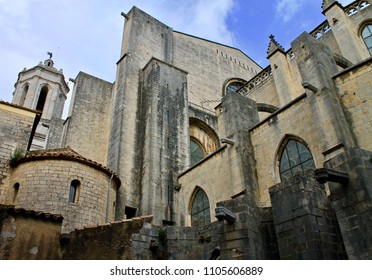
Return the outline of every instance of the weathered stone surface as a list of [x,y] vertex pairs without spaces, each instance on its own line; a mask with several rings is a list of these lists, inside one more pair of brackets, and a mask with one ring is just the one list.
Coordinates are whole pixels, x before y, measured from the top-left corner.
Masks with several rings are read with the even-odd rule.
[[[135,7],[125,17],[122,48],[114,84],[80,72],[76,79],[69,118],[64,121],[60,116],[67,88],[61,72],[54,69],[52,61],[22,72],[16,86],[15,106],[0,102],[0,201],[64,215],[63,233],[78,227],[69,238],[64,233],[61,238],[65,258],[146,259],[371,259],[371,121],[371,56],[359,35],[372,15],[372,7],[359,0],[345,8],[336,1],[325,1],[324,12],[327,19],[309,34],[305,32],[293,40],[291,49],[285,50],[272,38],[269,49],[269,66],[263,69],[238,49],[178,32]],[[8,163],[10,153],[17,149],[25,150],[31,134],[34,148],[43,149],[46,140],[48,149],[70,146],[83,155],[71,160],[62,153],[56,157],[29,161],[22,160],[10,170]],[[20,105],[35,109],[44,83],[52,83],[38,129],[33,134],[34,111],[23,109]],[[75,179],[81,182],[80,203],[67,203],[70,184]],[[216,221],[215,207],[224,207],[234,213],[234,223]],[[324,187],[315,182],[313,170],[325,168],[342,173],[326,173],[325,181],[334,181]],[[190,139],[200,145],[198,162],[191,162]],[[32,246],[25,254],[39,254],[39,247]],[[4,238],[13,238],[14,232],[8,230],[2,234]],[[153,215],[151,222],[136,216]],[[290,141],[298,143],[292,150],[288,148]],[[46,70],[43,77],[31,74]],[[29,80],[29,97],[24,94]],[[298,157],[289,157],[297,149]],[[100,242],[108,246],[102,248],[96,245]]]
[[61,258],[60,243],[60,234],[63,217],[59,215],[48,214],[46,213],[26,210],[3,205],[0,205],[0,259],[5,260],[57,260]]
[[281,183],[271,188],[270,193],[271,197],[273,218],[278,245],[279,254],[281,259],[345,259],[346,255],[343,246],[342,239],[333,210],[329,202],[324,189],[321,185],[316,182],[314,178],[306,177],[302,177]]
[[372,199],[372,164],[371,160],[372,152],[360,149],[351,149],[324,163],[326,167],[335,169],[341,172],[347,172],[350,177],[349,182],[344,185],[333,183],[330,184],[330,191],[332,200],[332,204],[336,214],[347,254],[349,259],[371,259],[372,237],[372,207],[371,203]]

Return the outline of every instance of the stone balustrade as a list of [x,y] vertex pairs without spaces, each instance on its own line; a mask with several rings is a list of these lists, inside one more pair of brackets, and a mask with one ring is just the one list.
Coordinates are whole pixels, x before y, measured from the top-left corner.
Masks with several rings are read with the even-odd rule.
[[366,8],[370,6],[370,1],[364,0],[359,0],[361,1],[356,1],[345,7],[345,13],[349,16],[351,16]]
[[264,69],[249,81],[241,88],[237,91],[239,93],[243,95],[247,95],[252,89],[259,85],[264,81],[269,78],[272,77],[272,70],[270,65]]

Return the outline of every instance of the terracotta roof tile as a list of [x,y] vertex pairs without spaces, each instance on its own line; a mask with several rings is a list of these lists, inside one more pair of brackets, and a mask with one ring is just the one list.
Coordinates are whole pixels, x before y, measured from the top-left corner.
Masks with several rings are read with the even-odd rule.
[[98,224],[98,228],[99,227],[111,226],[111,223],[107,223],[103,224]]
[[83,227],[85,228],[83,229],[91,229],[96,228],[99,226],[97,225],[87,225]]
[[24,110],[37,114],[41,114],[41,112],[37,111],[24,107],[18,105],[13,103],[1,100],[0,99],[0,104],[8,105],[8,106]]
[[121,181],[119,177],[115,172],[99,163],[89,159],[85,158],[69,147],[66,148],[43,150],[29,151],[24,158],[20,159],[18,163],[20,164],[26,162],[37,160],[54,159],[68,160],[75,161],[85,164],[104,172],[109,175],[113,175],[116,182],[119,188],[121,184]]
[[8,213],[12,214],[16,214],[24,216],[31,216],[40,218],[48,220],[52,220],[60,222],[62,222],[63,218],[63,216],[59,214],[55,214],[47,213],[41,211],[29,210],[31,209],[17,208],[12,207],[7,209]]

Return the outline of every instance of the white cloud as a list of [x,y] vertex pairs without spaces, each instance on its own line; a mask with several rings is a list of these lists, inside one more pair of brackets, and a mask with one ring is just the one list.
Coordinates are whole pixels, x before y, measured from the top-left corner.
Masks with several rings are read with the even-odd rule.
[[227,17],[232,10],[235,0],[189,0],[159,1],[140,0],[136,4],[137,7],[152,15],[164,23],[172,27],[174,30],[190,34],[223,43],[231,43],[231,39],[229,40],[226,38],[230,38],[226,22]]
[[78,0],[47,0],[0,0],[0,99],[10,101],[18,73],[25,67],[30,68],[47,58],[46,53],[52,50],[56,68],[63,68],[66,79],[75,77],[80,70],[110,81],[114,81],[116,68],[115,64],[120,54],[122,30],[124,21],[120,14],[122,12],[128,12],[132,6],[136,6],[178,31],[186,33],[227,44],[231,44],[231,38],[226,24],[226,20],[236,0],[138,0]]
[[186,27],[185,30],[190,33],[197,31],[197,35],[201,37],[206,38],[224,43],[231,44],[231,37],[225,22],[227,17],[229,13],[233,7],[233,0],[217,0],[212,2],[207,0],[199,0],[193,8],[192,14],[194,15],[193,19],[191,20],[191,24],[187,26],[187,22],[183,24]]
[[304,4],[304,0],[279,0],[276,5],[276,16],[280,18],[285,22],[288,22],[293,19],[296,15],[301,9],[305,3]]

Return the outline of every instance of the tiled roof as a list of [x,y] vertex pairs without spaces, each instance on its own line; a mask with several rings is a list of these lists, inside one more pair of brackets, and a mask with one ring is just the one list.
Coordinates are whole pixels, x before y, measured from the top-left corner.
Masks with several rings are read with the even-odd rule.
[[117,182],[117,186],[120,187],[121,181],[119,177],[115,172],[103,165],[99,163],[89,159],[85,158],[69,147],[65,148],[44,150],[31,151],[27,152],[26,156],[19,160],[19,164],[26,162],[33,161],[50,159],[48,160],[66,160],[78,162],[87,165],[105,173],[111,176],[112,175],[114,180]]
[[46,212],[32,210],[21,208],[10,207],[6,209],[9,214],[15,214],[23,216],[30,216],[39,218],[49,220],[60,222],[64,219],[62,215],[58,214],[44,213]]
[[13,103],[8,102],[1,100],[0,99],[0,104],[2,104],[12,107],[24,110],[37,114],[42,114],[38,111],[37,111],[24,107],[18,105]]

